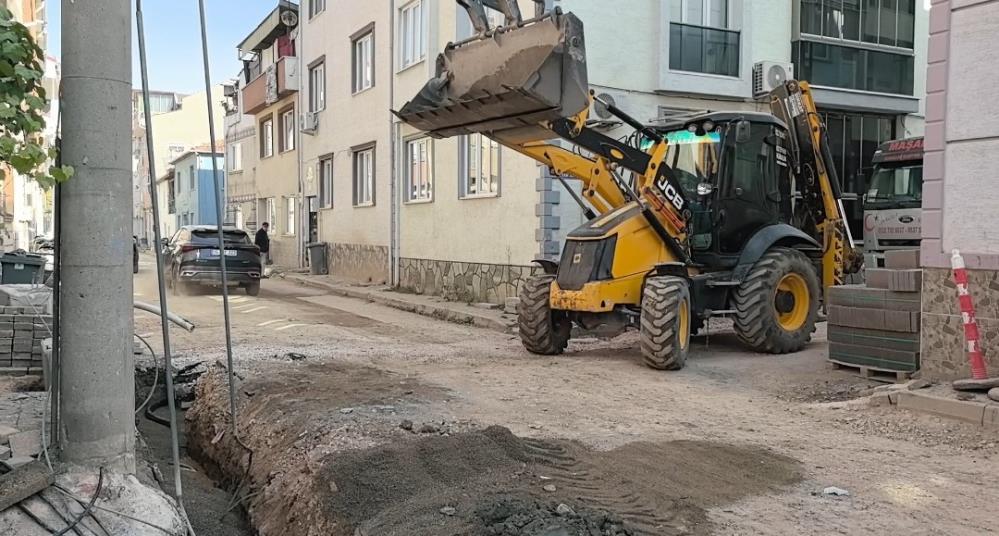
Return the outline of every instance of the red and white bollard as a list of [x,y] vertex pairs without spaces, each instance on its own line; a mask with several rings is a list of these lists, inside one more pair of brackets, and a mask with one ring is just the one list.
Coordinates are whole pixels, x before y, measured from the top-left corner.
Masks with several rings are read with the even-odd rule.
[[953,277],[957,287],[960,309],[964,327],[967,354],[974,380],[986,380],[988,376],[980,345],[980,337],[972,298],[969,292],[967,272],[963,258],[958,250],[954,249],[952,253],[952,263]]

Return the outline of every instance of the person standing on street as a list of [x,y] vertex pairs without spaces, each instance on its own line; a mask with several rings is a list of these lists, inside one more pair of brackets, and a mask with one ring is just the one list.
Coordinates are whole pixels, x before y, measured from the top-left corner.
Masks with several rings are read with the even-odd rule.
[[262,264],[266,266],[271,264],[271,260],[269,254],[269,243],[270,241],[268,232],[269,228],[268,222],[264,222],[256,233],[254,242],[260,251]]

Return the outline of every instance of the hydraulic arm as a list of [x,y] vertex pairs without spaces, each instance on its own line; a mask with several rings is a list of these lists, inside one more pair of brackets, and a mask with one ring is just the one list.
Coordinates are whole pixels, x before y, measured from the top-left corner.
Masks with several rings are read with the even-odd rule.
[[813,226],[818,236],[822,237],[823,255],[822,283],[826,287],[843,284],[845,274],[855,267],[857,260],[849,227],[846,222],[839,182],[823,126],[815,105],[808,83],[792,80],[786,82],[771,92],[770,101],[772,113],[783,120],[788,127],[790,136],[791,160],[797,187],[801,196],[802,209],[796,211],[802,221],[796,222],[803,228]]

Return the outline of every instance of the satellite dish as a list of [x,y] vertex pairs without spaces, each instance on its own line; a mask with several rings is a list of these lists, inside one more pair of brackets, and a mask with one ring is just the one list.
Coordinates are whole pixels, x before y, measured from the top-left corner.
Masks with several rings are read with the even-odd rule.
[[770,65],[766,75],[769,86],[775,88],[784,84],[788,78],[788,73],[784,66],[778,64]]
[[297,26],[299,19],[297,14],[293,11],[283,11],[280,16],[280,19],[283,24],[288,27],[293,27]]
[[[595,99],[594,104],[594,110],[598,118],[606,120],[610,119],[613,115],[601,101]],[[597,96],[598,98],[613,106],[616,106],[616,100],[609,94],[603,93]]]

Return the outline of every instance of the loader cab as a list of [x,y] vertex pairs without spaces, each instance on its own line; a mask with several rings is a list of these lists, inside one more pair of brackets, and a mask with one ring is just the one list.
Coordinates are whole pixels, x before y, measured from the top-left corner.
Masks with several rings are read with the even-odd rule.
[[789,159],[787,149],[787,128],[771,114],[755,113],[716,112],[653,127],[669,141],[665,162],[674,172],[690,202],[690,244],[695,262],[711,266],[730,267],[735,265],[746,243],[762,227],[790,219],[791,207]]

